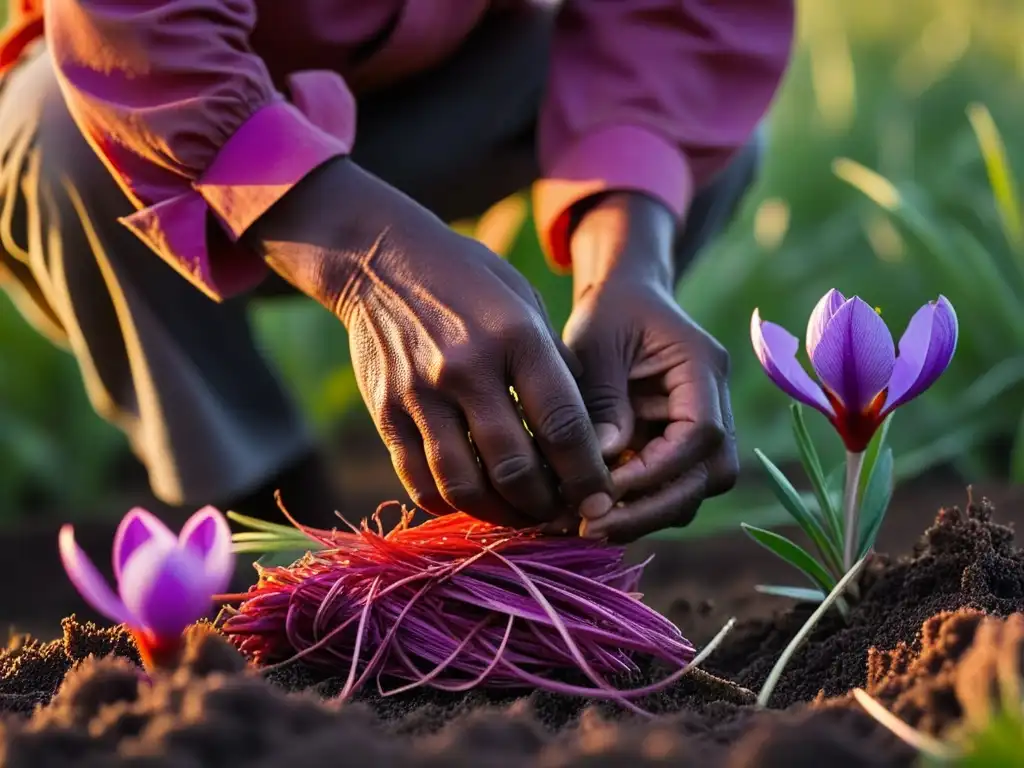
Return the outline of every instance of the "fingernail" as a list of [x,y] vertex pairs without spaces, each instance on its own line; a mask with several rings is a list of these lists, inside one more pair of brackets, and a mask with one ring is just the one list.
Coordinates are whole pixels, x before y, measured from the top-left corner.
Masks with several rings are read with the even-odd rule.
[[608,494],[603,493],[599,493],[591,496],[584,500],[579,508],[579,512],[580,516],[586,519],[593,520],[599,519],[609,512],[613,507],[614,503],[612,499]]
[[612,449],[619,437],[620,433],[619,428],[614,425],[605,423],[595,424],[595,432],[598,439],[600,447],[602,451],[608,451]]
[[578,533],[579,537],[591,540],[600,540],[605,538],[605,534],[602,533],[599,528],[595,527],[589,520],[583,519],[580,523]]

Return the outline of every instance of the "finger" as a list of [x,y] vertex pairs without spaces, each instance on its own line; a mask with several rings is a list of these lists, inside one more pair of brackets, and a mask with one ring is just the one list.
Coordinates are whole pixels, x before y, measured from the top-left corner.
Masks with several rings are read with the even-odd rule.
[[481,390],[460,399],[473,442],[487,472],[490,484],[504,500],[519,513],[536,521],[550,521],[565,508],[557,492],[557,481],[545,467],[539,451],[524,426],[517,407],[508,390],[496,385],[491,391]]
[[699,464],[690,471],[656,493],[622,505],[617,505],[606,515],[596,520],[584,520],[580,528],[580,535],[588,539],[605,540],[615,543],[627,543],[664,528],[685,526],[692,521],[707,493],[709,478],[708,468],[703,464]]
[[657,488],[681,475],[711,456],[723,442],[725,434],[717,380],[704,370],[694,374],[688,370],[689,366],[681,366],[674,372],[670,372],[667,383],[670,387],[670,410],[677,409],[677,419],[668,423],[663,434],[654,438],[627,462],[613,470],[612,476],[617,494],[621,495],[634,491],[645,491]]
[[515,527],[528,527],[536,523],[518,513],[492,488],[470,442],[468,428],[459,410],[453,405],[438,402],[424,405],[412,415],[421,433],[425,456],[439,494],[446,504],[455,509],[496,525]]
[[730,397],[727,384],[723,381],[719,386],[719,399],[723,419],[724,437],[721,445],[712,460],[708,462],[709,478],[706,494],[708,498],[724,494],[734,487],[738,478],[740,467],[736,442],[735,428]]
[[629,363],[624,352],[613,344],[576,343],[577,353],[582,366],[582,374],[579,378],[579,388],[596,433],[604,459],[613,459],[622,453],[629,444],[633,434],[635,418],[629,395]]
[[526,421],[545,459],[557,477],[563,498],[571,508],[587,515],[605,513],[611,506],[611,478],[602,456],[599,444],[577,384],[550,344],[540,344],[530,348],[524,345],[513,347],[517,352],[511,363],[511,374]]
[[415,505],[433,515],[445,515],[458,511],[446,501],[438,489],[424,449],[423,439],[418,427],[409,415],[403,412],[389,417],[387,429],[382,429],[382,434],[389,449],[395,471]]
[[542,316],[549,335],[560,356],[574,378],[578,380],[583,374],[584,368],[580,360],[564,342],[553,326],[548,310],[541,294],[531,284],[530,289],[533,296],[534,302]]
[[538,312],[543,320],[546,329],[560,356],[574,378],[579,378],[582,372],[581,363],[566,345],[555,330],[551,320],[550,315],[541,293],[510,264],[503,260],[496,267],[504,272],[502,279],[517,295]]

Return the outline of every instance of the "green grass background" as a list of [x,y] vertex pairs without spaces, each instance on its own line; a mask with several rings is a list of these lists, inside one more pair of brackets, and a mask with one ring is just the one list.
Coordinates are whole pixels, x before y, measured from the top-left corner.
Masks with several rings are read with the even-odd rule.
[[[678,295],[683,307],[731,350],[734,362],[733,401],[744,461],[756,446],[781,463],[796,455],[788,430],[786,402],[761,373],[749,347],[749,318],[753,309],[801,334],[809,311],[828,287],[859,295],[879,307],[897,337],[916,308],[942,291],[959,310],[962,337],[958,358],[938,386],[899,413],[891,434],[902,477],[913,476],[938,462],[951,461],[971,479],[1006,475],[1008,456],[975,450],[989,439],[1015,434],[1024,405],[1024,345],[1024,286],[1011,280],[979,282],[972,278],[994,268],[1003,276],[1022,264],[1020,244],[1007,234],[1007,206],[1000,213],[966,109],[976,103],[988,107],[1007,144],[1008,169],[1024,169],[1021,129],[1024,124],[1024,4],[1016,0],[804,0],[799,3],[799,45],[793,64],[770,116],[770,149],[761,181],[728,234],[704,254]],[[34,508],[58,506],[70,513],[100,509],[112,491],[110,465],[123,446],[122,438],[89,410],[73,359],[35,335],[5,298],[0,298],[0,524],[21,518]],[[328,314],[306,302],[284,301],[260,307],[253,316],[260,337],[313,422],[325,431],[345,417],[365,418],[349,364],[344,332]],[[891,180],[922,215],[930,241],[835,175],[835,159],[848,157]],[[568,316],[568,285],[545,269],[529,219],[511,240],[508,257],[541,287],[556,322]],[[739,492],[715,503],[722,514],[701,516],[726,525],[735,518],[778,514],[758,498]],[[1007,313],[995,314],[988,291],[1002,281],[1010,293]],[[820,418],[812,418],[814,434],[836,459],[840,448]],[[967,232],[973,246],[964,248],[961,232]]]

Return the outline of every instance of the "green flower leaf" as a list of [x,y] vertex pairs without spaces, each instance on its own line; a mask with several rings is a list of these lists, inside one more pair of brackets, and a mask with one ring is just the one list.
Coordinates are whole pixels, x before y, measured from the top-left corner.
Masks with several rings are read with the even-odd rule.
[[875,462],[866,484],[860,510],[859,555],[863,556],[873,547],[892,497],[894,484],[893,475],[894,462],[891,448],[886,447]]
[[885,445],[890,426],[894,413],[890,413],[876,432],[865,451],[858,492],[858,498],[863,499],[875,465],[878,460],[881,451]]
[[832,590],[836,582],[832,575],[804,549],[789,539],[779,534],[743,523],[741,526],[745,533],[758,543],[805,574],[815,586],[827,593]]
[[830,495],[820,459],[806,426],[802,406],[798,403],[793,403],[790,407],[792,418],[793,431],[802,464],[810,482],[821,513],[828,525],[828,534],[837,551],[841,545],[843,538],[840,512]]
[[770,672],[758,696],[757,703],[759,707],[766,707],[777,684],[790,660],[797,650],[811,633],[821,618],[833,604],[840,600],[845,589],[859,574],[867,561],[866,557],[862,558],[839,580],[786,647]]
[[819,603],[825,599],[826,593],[817,589],[777,585],[756,585],[754,590],[762,594],[777,596],[804,602],[808,602]]
[[809,510],[799,494],[781,471],[759,450],[755,449],[754,453],[769,475],[773,492],[778,500],[813,542],[828,569],[838,573],[842,571],[840,550],[826,533],[818,516]]

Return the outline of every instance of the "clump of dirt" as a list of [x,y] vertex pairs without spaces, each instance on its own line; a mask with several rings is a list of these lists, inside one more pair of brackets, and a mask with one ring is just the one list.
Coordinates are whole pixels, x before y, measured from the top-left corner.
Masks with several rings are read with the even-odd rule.
[[[1024,553],[1014,545],[1012,529],[994,522],[992,505],[984,499],[963,511],[956,507],[942,509],[909,556],[893,561],[880,555],[866,570],[859,584],[863,596],[845,625],[835,611],[826,615],[801,649],[795,655],[774,694],[772,705],[780,708],[815,699],[818,695],[837,696],[867,683],[865,660],[871,648],[890,650],[904,644],[914,656],[921,651],[920,627],[932,616],[968,607],[1000,618],[1024,610]],[[757,691],[785,647],[814,609],[804,604],[767,620],[747,622],[707,663],[708,671]]]
[[[449,694],[428,690],[384,698],[372,686],[346,705],[332,701],[344,681],[320,677],[297,663],[266,673],[246,668],[239,654],[208,624],[194,628],[179,669],[143,675],[129,634],[65,619],[63,639],[45,645],[26,638],[0,653],[0,707],[12,713],[0,722],[0,768],[204,766],[393,765],[495,768],[529,765],[557,768],[664,765],[736,768],[910,766],[914,754],[864,714],[849,696],[850,688],[864,686],[905,721],[940,734],[990,699],[995,671],[1009,657],[1020,663],[1024,615],[1005,623],[996,618],[1024,611],[1024,558],[1013,545],[1011,529],[993,523],[991,506],[986,501],[963,510],[943,510],[909,557],[894,561],[879,557],[860,581],[861,597],[846,626],[830,615],[791,662],[772,704],[787,711],[755,709],[752,695],[811,608],[801,605],[768,619],[745,622],[722,645],[704,670],[696,670],[667,691],[639,703],[662,717],[644,721],[613,705],[538,692]],[[616,684],[631,688],[656,679],[665,672],[652,668]]]

